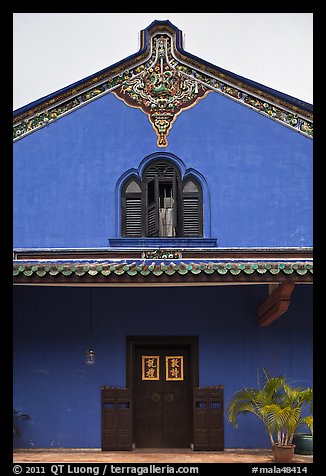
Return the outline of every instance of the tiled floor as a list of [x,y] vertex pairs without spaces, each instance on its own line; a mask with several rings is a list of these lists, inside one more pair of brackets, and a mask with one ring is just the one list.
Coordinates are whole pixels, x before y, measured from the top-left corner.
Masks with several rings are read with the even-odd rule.
[[[184,449],[140,449],[131,451],[109,452],[104,452],[99,449],[60,449],[56,450],[46,449],[15,449],[13,455],[13,462],[16,463],[59,463],[136,463],[242,463],[273,463],[272,453],[270,449],[263,450],[259,449],[255,450],[245,449],[227,449],[222,452],[209,452],[195,451]],[[298,455],[294,455],[293,463],[313,463],[313,456]]]

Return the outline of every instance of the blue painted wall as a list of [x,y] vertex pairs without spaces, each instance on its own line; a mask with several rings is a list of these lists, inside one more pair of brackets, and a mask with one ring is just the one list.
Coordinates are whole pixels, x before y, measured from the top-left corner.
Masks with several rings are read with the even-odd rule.
[[129,107],[110,93],[14,143],[14,247],[108,247],[108,238],[117,237],[116,210],[118,206],[115,190],[119,178],[130,168],[137,168],[143,159],[153,153],[166,151],[177,156],[187,168],[194,168],[206,178],[211,200],[211,237],[217,238],[219,246],[312,246],[312,141],[242,105],[217,93],[211,93],[190,110],[182,112],[177,118],[168,137],[169,145],[165,150],[156,146],[156,135],[146,115],[138,109]]
[[[288,312],[267,328],[259,328],[257,324],[257,306],[267,295],[267,285],[241,285],[241,286],[158,288],[93,288],[93,332],[89,333],[89,288],[14,286],[14,408],[30,414],[32,420],[20,422],[22,437],[14,440],[14,447],[101,447],[100,385],[125,386],[125,335],[199,335],[200,386],[222,384],[225,388],[225,404],[227,405],[233,392],[247,385],[256,385],[256,371],[264,366],[274,375],[284,374],[299,386],[312,385],[312,285],[296,285]],[[225,447],[270,447],[264,426],[253,418],[244,416],[239,418],[239,429],[235,429],[225,419]],[[90,347],[95,347],[97,358],[95,366],[87,366],[84,362],[84,351]]]

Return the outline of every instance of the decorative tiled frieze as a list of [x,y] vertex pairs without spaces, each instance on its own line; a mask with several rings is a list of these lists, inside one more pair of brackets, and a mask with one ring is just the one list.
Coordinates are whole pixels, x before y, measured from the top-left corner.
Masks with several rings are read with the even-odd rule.
[[312,261],[279,262],[275,261],[267,262],[263,261],[253,262],[197,261],[185,262],[164,260],[158,259],[152,262],[145,259],[141,261],[126,262],[128,261],[110,262],[101,261],[93,262],[84,262],[64,263],[58,264],[54,262],[42,263],[14,263],[13,270],[13,277],[23,276],[28,277],[34,276],[43,277],[47,275],[56,276],[62,275],[66,277],[75,275],[80,276],[88,275],[93,276],[100,275],[105,276],[126,274],[130,276],[134,276],[138,274],[145,276],[152,274],[156,276],[179,274],[184,275],[189,273],[195,275],[202,273],[209,275],[219,274],[224,275],[228,274],[235,275],[243,274],[248,276],[253,274],[264,275],[297,275],[302,276],[308,274],[313,275],[313,265]]

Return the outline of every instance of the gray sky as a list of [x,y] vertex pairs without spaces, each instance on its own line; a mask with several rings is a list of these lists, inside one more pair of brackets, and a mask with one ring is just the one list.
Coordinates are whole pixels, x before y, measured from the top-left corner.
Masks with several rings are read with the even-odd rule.
[[155,20],[168,20],[183,32],[185,50],[194,55],[215,65],[302,100],[313,104],[313,13],[13,13],[13,105],[16,109],[86,77],[139,51],[139,33]]

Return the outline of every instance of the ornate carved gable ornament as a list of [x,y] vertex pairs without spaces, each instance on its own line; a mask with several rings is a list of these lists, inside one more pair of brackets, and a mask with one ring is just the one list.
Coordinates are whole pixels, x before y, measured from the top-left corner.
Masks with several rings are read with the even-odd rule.
[[184,109],[188,109],[193,106],[209,92],[211,91],[207,86],[200,83],[193,78],[182,71],[182,67],[175,61],[171,55],[171,38],[166,35],[161,35],[153,40],[154,45],[152,57],[147,66],[143,65],[138,68],[140,72],[130,79],[125,82],[113,93],[119,98],[132,107],[137,107],[147,114],[157,136],[157,147],[165,147],[168,145],[167,136],[176,118]]
[[104,70],[45,98],[20,109],[14,115],[13,139],[17,140],[42,127],[47,126],[69,113],[108,93],[113,93],[128,105],[142,110],[148,117],[157,136],[157,146],[162,147],[168,146],[167,137],[176,118],[183,111],[192,107],[210,92],[219,93],[250,108],[255,111],[292,129],[309,138],[313,138],[313,122],[312,107],[303,102],[276,92],[207,63],[185,52],[182,47],[182,32],[168,21],[154,21],[149,27],[141,32],[141,48],[139,52]]

